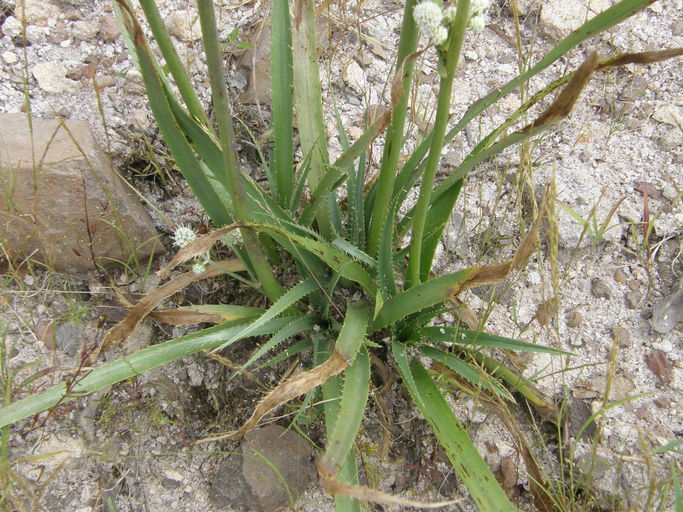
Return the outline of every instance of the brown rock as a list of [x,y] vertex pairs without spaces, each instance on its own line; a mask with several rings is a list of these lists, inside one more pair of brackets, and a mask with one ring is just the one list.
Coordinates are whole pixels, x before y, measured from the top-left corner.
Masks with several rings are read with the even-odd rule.
[[607,284],[603,280],[596,278],[591,281],[591,291],[594,297],[599,298],[611,299],[611,292]]
[[577,311],[573,311],[567,318],[566,322],[568,327],[573,328],[575,328],[582,324],[584,318],[581,312]]
[[622,284],[626,282],[627,281],[627,277],[625,273],[620,269],[615,272],[614,276],[614,280],[618,283]]
[[642,194],[646,195],[650,198],[655,199],[659,199],[663,196],[661,190],[656,187],[652,184],[648,182],[642,181],[644,182],[638,182],[634,185],[636,185],[636,190]]
[[628,308],[631,309],[635,309],[638,307],[640,300],[639,294],[635,291],[631,291],[625,294],[625,300]]
[[659,378],[662,383],[666,384],[670,383],[672,375],[672,363],[667,358],[663,351],[656,349],[646,358],[647,367]]
[[118,261],[126,262],[136,251],[138,258],[145,259],[152,252],[163,252],[163,246],[155,240],[157,233],[148,215],[130,191],[112,170],[110,161],[96,143],[87,124],[79,121],[44,120],[33,118],[32,137],[28,127],[27,116],[23,114],[0,114],[0,169],[0,236],[10,258],[30,258],[44,262],[55,270],[74,273],[91,270],[99,266],[109,266]]
[[242,473],[253,494],[260,503],[264,512],[274,511],[292,505],[291,501],[296,499],[315,478],[315,472],[311,459],[313,454],[310,445],[300,436],[293,431],[287,431],[276,424],[252,430],[245,435],[242,445],[243,460]]
[[105,15],[100,19],[99,24],[99,36],[103,41],[108,42],[113,42],[120,36],[121,32],[120,28],[115,16],[111,15]]
[[270,60],[271,56],[271,46],[270,13],[263,19],[256,29],[254,34],[250,41],[252,47],[243,53],[238,60],[237,64],[238,72],[244,75],[247,81],[247,88],[240,98],[243,102],[251,104],[270,104],[271,100],[270,84],[271,80]]

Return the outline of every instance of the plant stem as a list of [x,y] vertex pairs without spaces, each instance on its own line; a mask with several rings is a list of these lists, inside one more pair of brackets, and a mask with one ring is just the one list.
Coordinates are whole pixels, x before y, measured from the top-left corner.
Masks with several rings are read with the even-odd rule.
[[[398,161],[403,140],[403,133],[409,98],[408,92],[412,83],[413,61],[405,62],[405,59],[415,51],[418,38],[418,31],[413,18],[413,9],[418,0],[407,0],[405,7],[400,41],[396,59],[396,65],[397,73],[403,66],[402,97],[393,111],[391,123],[387,130],[383,156],[377,184],[377,191],[369,227],[367,252],[373,257],[377,256],[381,232],[389,211],[394,187]],[[387,221],[393,223],[393,218]]]
[[419,196],[415,208],[408,266],[408,287],[413,287],[420,283],[421,255],[425,224],[429,208],[432,190],[439,162],[448,120],[454,78],[468,20],[470,0],[461,0],[457,6],[456,18],[450,32],[447,49],[443,51],[439,50],[440,56],[443,60],[443,68],[437,105],[437,109],[432,141],[424,171]]
[[[206,55],[209,78],[218,127],[219,138],[225,173],[223,177],[225,181],[225,186],[230,196],[235,220],[243,222],[249,221],[247,202],[243,187],[241,173],[233,145],[234,133],[227,97],[227,91],[220,50],[212,0],[198,0],[198,9]],[[245,247],[250,258],[256,276],[261,284],[266,295],[272,302],[278,299],[284,292],[269,267],[262,251],[255,233],[248,229],[240,229],[244,242]]]

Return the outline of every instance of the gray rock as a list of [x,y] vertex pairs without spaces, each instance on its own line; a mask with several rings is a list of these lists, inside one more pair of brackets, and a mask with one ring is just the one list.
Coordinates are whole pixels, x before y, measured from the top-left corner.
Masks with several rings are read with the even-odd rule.
[[591,18],[596,14],[603,11],[611,6],[611,0],[595,0],[591,2],[586,2],[583,0],[549,0],[542,3],[542,7],[540,20],[546,34],[552,38],[558,40],[565,36],[583,24],[586,20]]
[[0,114],[0,167],[3,171],[0,175],[0,239],[11,258],[29,258],[46,263],[54,270],[75,273],[91,270],[99,266],[111,266],[117,261],[127,261],[135,254],[143,260],[151,254],[163,252],[163,247],[156,239],[157,233],[149,217],[136,198],[113,171],[109,160],[96,143],[87,124],[79,121],[42,120],[34,117],[30,134],[26,114]]
[[73,34],[76,39],[83,40],[90,40],[95,38],[99,30],[99,28],[97,24],[93,22],[84,20],[79,20],[74,23],[73,28]]
[[260,510],[260,506],[258,502],[251,492],[242,474],[242,461],[240,457],[234,455],[229,457],[215,471],[208,483],[209,489],[208,496],[213,505],[219,509],[227,509],[240,512],[245,511],[254,512]]
[[359,96],[364,96],[367,89],[367,85],[364,72],[357,62],[352,60],[343,72],[343,78],[347,85]]
[[597,298],[601,298],[610,299],[611,297],[611,292],[608,285],[602,280],[598,278],[596,278],[591,281],[591,291],[593,295]]
[[295,501],[315,478],[316,473],[311,460],[313,453],[309,444],[300,436],[293,431],[287,431],[278,425],[271,425],[266,427],[252,430],[246,434],[242,446],[243,459],[242,472],[244,478],[249,485],[252,493],[258,500],[264,512],[270,512],[292,505],[291,501]]
[[82,343],[82,333],[80,328],[76,325],[70,322],[65,322],[57,328],[55,335],[55,346],[67,355],[71,357],[75,356],[79,349]]
[[666,334],[672,331],[677,323],[683,319],[683,280],[680,280],[667,297],[666,297],[653,308],[653,315],[651,321],[651,325],[654,330],[661,334]]

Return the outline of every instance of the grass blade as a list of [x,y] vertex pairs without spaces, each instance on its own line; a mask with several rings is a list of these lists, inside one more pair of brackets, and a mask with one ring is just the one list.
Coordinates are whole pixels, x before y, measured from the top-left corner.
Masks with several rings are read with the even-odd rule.
[[515,512],[505,494],[462,426],[455,416],[439,389],[419,361],[413,360],[410,366],[411,379],[404,379],[408,385],[408,389],[412,397],[419,397],[416,403],[421,412],[429,423],[444,449],[456,473],[466,486],[479,509],[485,512]]

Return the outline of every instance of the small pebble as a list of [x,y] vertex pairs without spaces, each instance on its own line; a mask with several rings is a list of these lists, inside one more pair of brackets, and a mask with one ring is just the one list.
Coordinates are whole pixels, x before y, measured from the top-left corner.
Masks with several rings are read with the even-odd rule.
[[620,269],[619,269],[615,272],[614,276],[614,280],[618,283],[622,284],[626,282],[627,281],[627,277],[625,273]]
[[628,286],[630,289],[635,291],[636,290],[640,287],[641,283],[640,280],[635,279],[628,282]]
[[625,298],[627,306],[630,309],[636,309],[638,306],[640,301],[639,299],[639,295],[636,291],[632,291],[627,293],[626,292]]
[[581,312],[577,311],[573,311],[567,318],[567,326],[571,328],[575,328],[579,326],[583,321],[584,318]]
[[165,488],[166,489],[175,489],[181,486],[182,484],[180,481],[172,479],[173,478],[164,477],[161,482],[161,486]]
[[630,332],[625,328],[621,326],[616,326],[612,331],[612,337],[615,342],[617,342],[621,347],[630,345],[631,340],[630,337]]
[[15,53],[8,51],[7,51],[2,54],[2,58],[5,63],[9,65],[12,65],[18,62],[19,58],[18,57]]
[[601,298],[610,299],[611,297],[611,292],[609,288],[605,282],[598,278],[596,278],[591,281],[591,291],[593,295],[597,298]]
[[661,398],[659,399],[655,399],[653,402],[655,406],[661,409],[667,409],[671,406],[671,402],[669,399],[665,398]]

